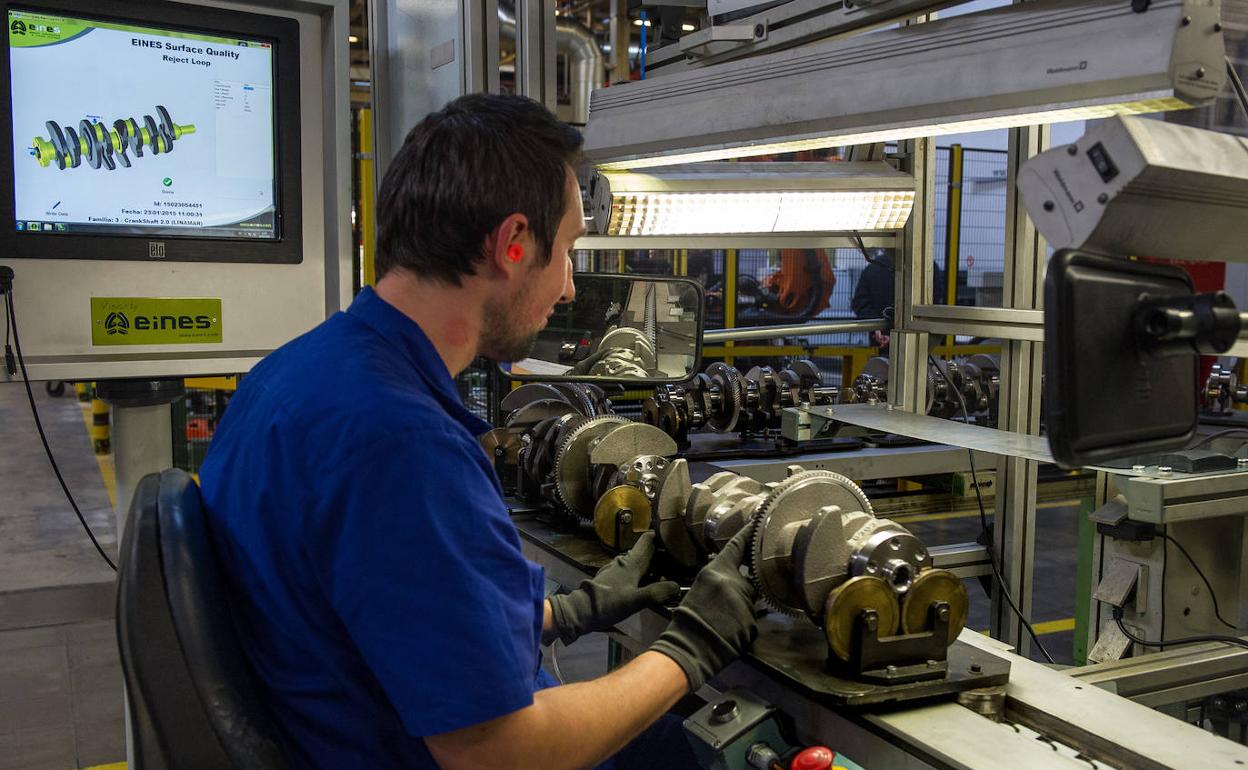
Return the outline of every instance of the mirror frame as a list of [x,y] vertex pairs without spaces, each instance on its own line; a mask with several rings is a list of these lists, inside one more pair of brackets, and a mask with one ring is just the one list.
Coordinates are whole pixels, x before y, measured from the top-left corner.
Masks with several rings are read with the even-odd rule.
[[582,272],[573,274],[574,283],[580,278],[604,279],[634,282],[647,281],[662,283],[678,283],[690,285],[696,290],[698,301],[697,309],[698,319],[693,368],[680,378],[617,378],[583,375],[558,375],[514,374],[504,369],[501,362],[495,362],[499,372],[507,381],[518,382],[582,382],[601,385],[646,386],[683,383],[688,381],[701,371],[706,317],[705,312],[706,304],[704,287],[693,278],[682,276]]

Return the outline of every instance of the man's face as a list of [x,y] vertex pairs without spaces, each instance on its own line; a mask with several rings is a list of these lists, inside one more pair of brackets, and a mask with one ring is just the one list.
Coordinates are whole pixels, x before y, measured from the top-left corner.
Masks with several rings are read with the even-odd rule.
[[[571,252],[576,240],[586,232],[583,217],[579,187],[573,172],[569,168],[565,188],[565,210],[552,244],[550,261],[542,267],[534,261],[518,287],[509,297],[492,302],[486,306],[480,351],[482,355],[498,361],[508,362],[522,360],[531,352],[539,332],[545,328],[557,304],[572,301],[576,293],[572,279],[573,267]],[[526,254],[533,254],[537,248],[533,238],[527,232],[523,238]]]

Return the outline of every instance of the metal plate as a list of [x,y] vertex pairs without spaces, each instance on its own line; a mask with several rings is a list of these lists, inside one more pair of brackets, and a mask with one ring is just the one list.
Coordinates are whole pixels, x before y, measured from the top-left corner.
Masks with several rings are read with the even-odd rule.
[[687,461],[680,459],[674,461],[660,489],[652,521],[661,543],[674,560],[682,566],[689,568],[698,566],[698,550],[685,523],[686,504],[691,494],[691,483]]
[[[651,504],[645,493],[635,487],[627,485],[620,485],[608,490],[598,501],[595,507],[593,517],[595,533],[603,544],[615,550],[626,550],[634,544],[638,536],[651,528]],[[618,514],[625,510],[630,511],[631,519],[627,525],[626,531],[622,531],[618,524]]]
[[823,632],[804,620],[772,615],[759,621],[759,635],[750,651],[744,658],[746,663],[783,683],[786,688],[827,706],[852,708],[930,698],[983,687],[1006,684],[1010,674],[1010,663],[999,656],[957,640],[948,650],[948,672],[943,679],[897,685],[879,685],[840,677],[827,665],[828,651]]
[[482,447],[491,461],[501,460],[508,464],[514,465],[518,463],[520,450],[522,443],[517,434],[505,428],[496,428],[482,435],[479,440]]
[[850,579],[830,593],[824,618],[826,640],[835,655],[846,662],[850,659],[855,622],[864,610],[875,610],[879,618],[879,627],[877,633],[879,637],[893,636],[898,625],[900,610],[896,595],[883,579],[866,576],[861,576]]
[[930,605],[934,602],[942,601],[947,603],[950,611],[949,622],[951,636],[956,637],[966,625],[969,609],[969,599],[962,581],[949,571],[936,569],[927,569],[920,573],[908,590],[902,602],[901,611],[901,632],[907,634],[920,633],[926,630]]
[[589,461],[593,464],[621,465],[643,455],[670,457],[677,453],[677,446],[673,438],[658,427],[643,423],[627,423],[605,435],[591,450]]
[[1046,438],[1007,431],[963,424],[955,421],[915,414],[892,408],[888,405],[847,404],[843,405],[803,407],[803,411],[843,423],[932,442],[962,447],[1004,456],[1018,457],[1044,463],[1054,463]]
[[541,400],[551,400],[566,401],[562,393],[551,384],[543,383],[527,383],[509,392],[500,402],[500,410],[505,413],[510,413],[530,403]]

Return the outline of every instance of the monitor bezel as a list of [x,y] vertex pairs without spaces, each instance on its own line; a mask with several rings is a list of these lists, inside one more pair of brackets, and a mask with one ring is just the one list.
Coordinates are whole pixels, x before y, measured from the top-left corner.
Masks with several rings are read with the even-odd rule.
[[[0,254],[21,259],[76,259],[113,261],[299,264],[303,259],[303,231],[300,115],[300,46],[298,21],[289,18],[155,0],[0,0],[6,27],[6,41],[0,54],[0,85],[5,89],[3,114],[0,118],[0,160],[7,189],[0,194]],[[32,235],[16,230],[16,194],[14,174],[10,48],[7,39],[8,11],[61,14],[79,18],[94,18],[143,26],[273,42],[274,50],[275,200],[277,239],[210,237],[193,234],[124,234],[57,232]]]

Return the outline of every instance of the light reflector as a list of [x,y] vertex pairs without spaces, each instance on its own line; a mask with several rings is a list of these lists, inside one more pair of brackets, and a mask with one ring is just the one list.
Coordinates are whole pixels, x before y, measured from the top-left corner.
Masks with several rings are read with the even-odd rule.
[[804,233],[897,230],[906,224],[914,204],[913,178],[881,163],[717,163],[662,169],[649,173],[599,173],[592,183],[596,229],[600,234],[636,236],[768,233]]

